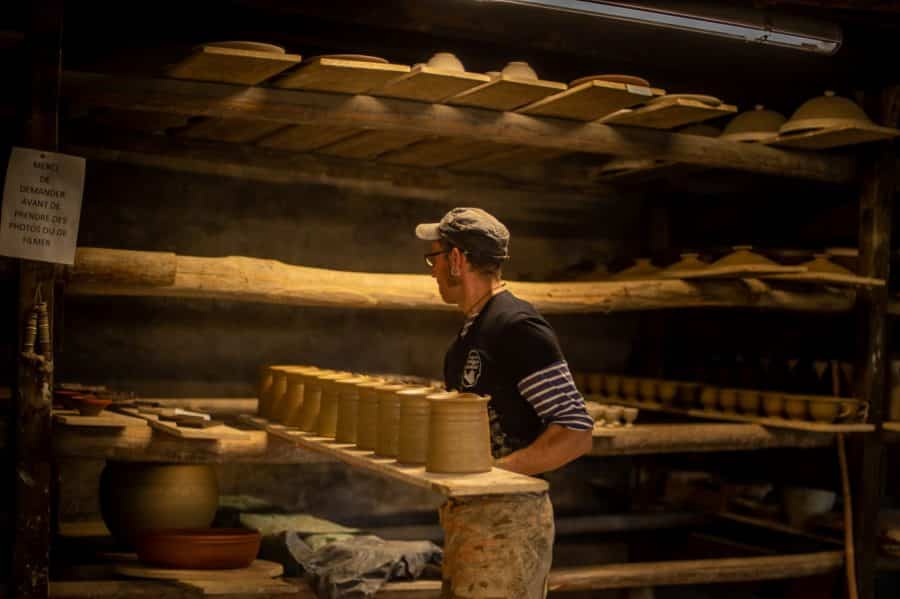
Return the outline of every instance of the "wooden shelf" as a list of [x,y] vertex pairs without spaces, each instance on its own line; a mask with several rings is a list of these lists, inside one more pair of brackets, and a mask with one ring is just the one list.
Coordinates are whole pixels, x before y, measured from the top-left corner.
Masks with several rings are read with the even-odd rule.
[[[240,118],[280,124],[359,129],[411,135],[489,140],[494,143],[631,158],[643,158],[715,168],[727,168],[838,183],[850,183],[857,176],[857,160],[851,157],[792,152],[758,144],[742,144],[725,140],[632,127],[627,129],[596,123],[568,122],[560,119],[439,104],[427,105],[414,101],[273,88],[251,87],[236,95],[234,86],[220,83],[166,79],[133,79],[119,76],[67,71],[63,78],[63,91],[75,115],[93,108],[136,110],[218,118]],[[595,81],[560,93],[569,94],[585,85],[629,96],[634,94],[620,90],[608,90]],[[555,98],[558,94],[524,108],[520,112],[543,113],[537,105]],[[489,81],[484,75],[477,85]]]
[[299,55],[275,53],[204,45],[199,47],[189,56],[167,70],[167,74],[173,78],[221,82],[246,85],[254,85],[264,81],[286,69],[299,63],[301,59]]
[[258,418],[253,420],[271,435],[302,448],[335,458],[348,464],[382,476],[429,489],[450,497],[500,495],[523,493],[540,493],[549,489],[546,481],[495,468],[488,472],[464,475],[431,473],[426,471],[424,466],[410,466],[399,464],[394,458],[378,458],[370,451],[356,449],[354,444],[338,444],[331,438],[319,437],[277,424],[269,424]]
[[670,100],[663,97],[651,104],[633,109],[623,109],[603,118],[602,122],[609,124],[667,130],[690,124],[698,123],[717,118],[734,115],[738,110],[735,106],[724,104],[716,106],[710,106],[694,100],[675,98]]
[[875,431],[874,425],[865,423],[836,423],[832,424],[744,415],[740,414],[696,409],[682,409],[644,401],[624,398],[608,398],[604,396],[588,394],[585,398],[599,403],[637,407],[642,409],[682,415],[705,419],[730,421],[747,422],[769,427],[798,430],[813,433],[863,433]]
[[788,447],[811,448],[831,445],[834,440],[827,435],[813,434],[807,432],[766,427],[761,424],[739,423],[701,423],[674,424],[636,424],[632,427],[595,427],[593,447],[589,455],[596,456],[737,451]]
[[491,81],[470,89],[448,99],[447,103],[456,105],[504,111],[514,110],[542,99],[552,94],[564,91],[567,87],[564,83],[551,81],[535,80],[521,80],[501,75]]
[[69,427],[85,427],[118,428],[146,426],[146,421],[142,419],[131,417],[106,410],[96,416],[81,416],[77,412],[66,410],[53,410],[52,416],[54,424]]
[[615,82],[592,80],[580,84],[533,103],[517,111],[524,114],[588,121],[599,119],[621,109],[645,102],[649,99],[664,95],[664,90],[654,88],[630,85]]
[[366,62],[325,57],[316,57],[301,64],[300,67],[284,75],[273,83],[277,87],[292,89],[303,89],[352,94],[362,94],[379,87],[401,75],[409,72],[410,68],[406,65]]

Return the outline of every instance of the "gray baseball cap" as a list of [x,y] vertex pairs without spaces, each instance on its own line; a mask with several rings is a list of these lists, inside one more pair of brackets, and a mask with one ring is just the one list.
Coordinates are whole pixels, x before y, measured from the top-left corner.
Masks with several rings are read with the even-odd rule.
[[509,231],[500,221],[482,209],[466,207],[457,207],[447,212],[438,223],[423,223],[416,226],[415,233],[419,239],[427,241],[445,240],[455,246],[481,258],[504,260],[508,259]]

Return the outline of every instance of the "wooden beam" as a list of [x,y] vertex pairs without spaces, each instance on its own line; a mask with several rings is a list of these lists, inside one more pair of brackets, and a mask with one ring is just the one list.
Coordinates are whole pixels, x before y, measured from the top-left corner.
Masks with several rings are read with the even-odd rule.
[[[888,344],[888,292],[886,287],[863,288],[858,295],[859,330],[864,332],[859,372],[857,397],[869,404],[869,422],[875,425],[876,431],[855,441],[857,464],[850,469],[855,475],[853,482],[854,500],[854,540],[859,599],[872,599],[875,595],[876,560],[878,553],[878,518],[884,481],[884,453],[882,424],[884,420],[889,371],[886,365],[891,356]],[[889,279],[893,204],[896,185],[897,157],[893,145],[880,144],[867,154],[860,194],[859,257],[858,273],[862,276]],[[900,108],[900,86],[892,86],[881,95],[882,104],[875,120],[886,126],[897,126]]]
[[300,153],[263,147],[159,136],[123,135],[106,135],[76,131],[74,135],[68,135],[64,151],[91,159],[208,175],[238,178],[274,184],[318,184],[350,189],[356,193],[433,201],[450,201],[461,192],[475,190],[518,202],[528,194],[540,194],[548,201],[587,202],[597,195],[607,195],[612,191],[609,185],[594,182],[585,169],[550,168],[533,161],[530,168],[511,175],[454,173],[444,169],[425,168],[343,159],[320,154]]
[[[173,285],[149,285],[143,283],[142,258],[153,253],[97,248],[79,248],[76,253],[75,266],[70,272],[67,292],[80,295],[108,295],[209,298],[294,305],[354,308],[447,310],[454,309],[441,300],[432,278],[426,275],[388,274],[340,271],[289,265],[277,261],[236,256],[217,258],[176,256]],[[755,280],[688,282],[677,280],[557,283],[509,282],[510,290],[545,313],[589,313],[711,306],[725,307],[732,306],[822,312],[849,311],[856,297],[852,291],[823,288],[804,292],[775,288]],[[101,265],[114,265],[114,274],[106,281],[101,274]],[[78,271],[91,271],[91,280],[78,279]],[[134,271],[133,279],[127,279],[126,266]],[[153,259],[154,265],[165,262]]]
[[109,75],[67,72],[64,81],[65,95],[80,109],[99,107],[227,118],[253,118],[259,121],[393,131],[490,141],[498,143],[638,158],[646,158],[841,183],[851,182],[856,176],[856,161],[848,157],[792,152],[755,144],[741,144],[717,139],[650,130],[569,121],[394,99],[253,87],[245,88],[223,84],[157,79],[130,79]]
[[551,572],[549,587],[550,592],[593,590],[645,586],[689,585],[760,580],[771,580],[812,576],[837,570],[843,562],[843,554],[837,551],[758,557],[726,558],[621,564],[613,564],[589,567],[558,569]]
[[[55,471],[51,447],[51,393],[53,381],[52,369],[40,367],[34,362],[18,354],[15,418],[14,498],[15,508],[13,560],[11,576],[12,596],[33,599],[47,598],[49,592],[49,572],[52,499]],[[30,21],[26,39],[30,68],[30,109],[25,122],[22,142],[26,147],[51,151],[58,150],[59,96],[62,61],[63,0],[42,0],[30,3]],[[37,293],[45,303],[52,332],[54,298],[55,265],[20,259],[19,276],[17,329],[22,335],[35,305]],[[42,343],[44,358],[52,350],[52,339],[49,348]],[[21,336],[13,347],[24,347]]]

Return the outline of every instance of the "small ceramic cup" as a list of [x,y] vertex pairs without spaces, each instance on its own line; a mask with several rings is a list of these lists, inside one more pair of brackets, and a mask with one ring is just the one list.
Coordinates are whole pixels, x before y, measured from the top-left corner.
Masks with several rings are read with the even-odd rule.
[[625,427],[632,427],[638,416],[639,410],[638,408],[630,407],[623,407],[623,415],[625,422]]
[[606,423],[605,426],[614,427],[619,427],[621,424],[621,420],[624,414],[624,408],[621,406],[607,406],[605,413],[605,419]]
[[736,389],[728,388],[719,390],[719,399],[718,403],[720,408],[725,412],[734,413],[737,411],[737,407],[738,393]]
[[700,392],[700,402],[704,410],[716,411],[718,407],[718,400],[719,390],[717,387],[709,386],[704,386]]
[[776,391],[765,391],[761,393],[764,414],[768,417],[775,418],[782,418],[784,415],[784,394]]
[[626,398],[631,399],[636,399],[638,394],[639,379],[632,377],[622,377],[621,388],[621,395]]
[[744,389],[737,390],[737,400],[741,413],[754,416],[759,414],[760,404],[760,394],[758,390]]
[[784,409],[789,419],[796,420],[808,420],[809,409],[809,403],[804,395],[784,395],[785,401]]

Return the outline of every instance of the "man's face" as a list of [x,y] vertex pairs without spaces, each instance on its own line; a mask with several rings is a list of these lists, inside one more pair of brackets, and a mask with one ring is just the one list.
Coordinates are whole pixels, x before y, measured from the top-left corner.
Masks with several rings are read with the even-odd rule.
[[429,253],[438,252],[443,252],[434,256],[433,259],[434,266],[431,267],[431,274],[437,281],[439,292],[443,301],[450,304],[457,304],[461,298],[461,290],[460,277],[451,275],[451,270],[449,254],[443,251],[444,248],[439,241],[432,241],[430,245]]

